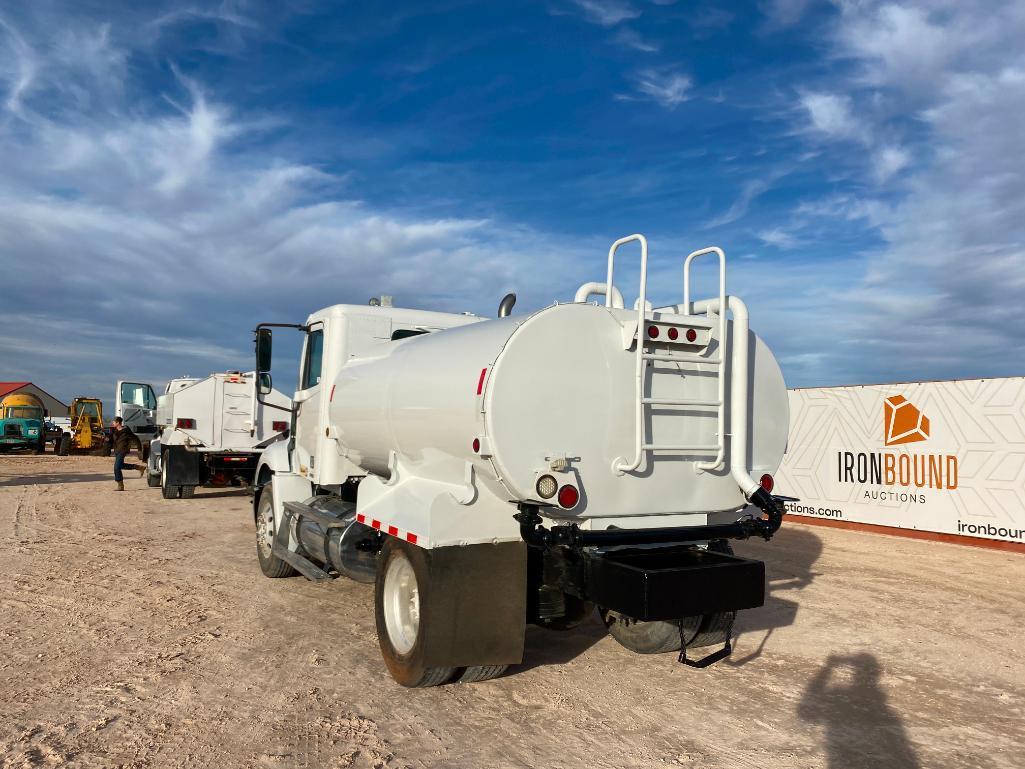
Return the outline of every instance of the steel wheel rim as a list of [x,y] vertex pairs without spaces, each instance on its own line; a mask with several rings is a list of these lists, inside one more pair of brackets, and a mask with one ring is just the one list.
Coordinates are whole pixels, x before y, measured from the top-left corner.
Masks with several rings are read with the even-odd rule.
[[261,504],[260,513],[257,528],[257,542],[262,554],[266,557],[271,556],[274,532],[273,517],[273,506]]
[[390,560],[383,589],[383,600],[386,629],[392,646],[398,654],[408,654],[413,648],[417,639],[420,621],[420,606],[418,586],[414,569],[408,558],[403,553],[398,553]]

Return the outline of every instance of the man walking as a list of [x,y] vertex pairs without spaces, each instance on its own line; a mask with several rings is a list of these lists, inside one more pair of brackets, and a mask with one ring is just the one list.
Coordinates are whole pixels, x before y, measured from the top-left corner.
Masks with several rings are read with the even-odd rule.
[[114,418],[112,425],[113,431],[111,437],[115,459],[114,464],[114,478],[117,484],[117,491],[124,491],[122,469],[138,470],[141,478],[147,469],[145,464],[125,464],[125,458],[137,439],[132,430],[123,423],[122,417],[118,416]]

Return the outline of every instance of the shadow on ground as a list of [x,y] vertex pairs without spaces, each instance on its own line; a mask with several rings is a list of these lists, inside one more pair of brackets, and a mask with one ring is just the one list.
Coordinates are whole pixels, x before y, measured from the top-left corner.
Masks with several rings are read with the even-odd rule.
[[807,685],[798,708],[798,714],[805,722],[821,725],[830,769],[918,769],[920,765],[901,718],[890,705],[880,683],[882,669],[877,659],[868,652],[845,656],[831,655]]

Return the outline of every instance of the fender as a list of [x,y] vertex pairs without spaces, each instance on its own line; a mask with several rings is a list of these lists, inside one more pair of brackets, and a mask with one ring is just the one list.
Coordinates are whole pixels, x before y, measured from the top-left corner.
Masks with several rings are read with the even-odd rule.
[[[290,475],[289,441],[279,441],[270,445],[261,453],[255,473],[255,489],[253,497],[253,512],[255,517],[263,488],[272,482],[275,475]],[[281,503],[275,498],[275,515],[279,515]],[[304,499],[311,494],[307,493]]]

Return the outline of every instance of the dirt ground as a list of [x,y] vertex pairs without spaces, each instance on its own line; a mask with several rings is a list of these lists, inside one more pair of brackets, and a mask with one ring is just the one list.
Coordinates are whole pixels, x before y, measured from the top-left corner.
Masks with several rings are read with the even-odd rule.
[[787,523],[773,542],[739,544],[737,552],[766,560],[771,584],[766,607],[741,614],[734,657],[705,670],[686,668],[671,655],[636,656],[617,645],[596,620],[569,634],[529,628],[525,663],[493,682],[408,691],[391,682],[380,660],[373,621],[372,587],[343,580],[318,585],[300,578],[268,580],[258,571],[248,497],[237,491],[198,490],[196,499],[167,501],[131,474],[125,493],[113,493],[109,458],[44,456],[0,457],[0,765],[111,767],[663,767],[1025,767],[1025,556]]

